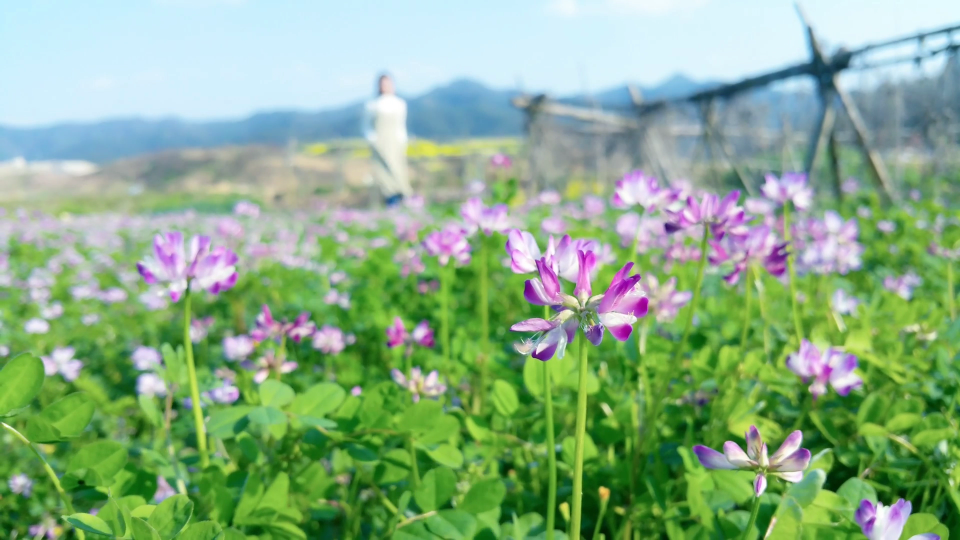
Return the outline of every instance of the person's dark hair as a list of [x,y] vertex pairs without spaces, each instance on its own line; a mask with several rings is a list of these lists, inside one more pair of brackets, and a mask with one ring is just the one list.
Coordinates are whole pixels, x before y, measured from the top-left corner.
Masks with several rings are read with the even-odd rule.
[[384,72],[379,75],[377,79],[376,90],[376,95],[382,95],[382,84],[384,80],[391,80],[394,78],[388,73]]

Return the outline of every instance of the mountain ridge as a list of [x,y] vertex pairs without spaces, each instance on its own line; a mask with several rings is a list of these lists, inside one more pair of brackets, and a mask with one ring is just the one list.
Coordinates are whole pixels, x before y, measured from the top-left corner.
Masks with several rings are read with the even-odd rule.
[[[317,141],[360,136],[360,119],[364,100],[316,111],[290,110],[260,111],[239,119],[206,120],[186,120],[171,116],[155,119],[137,117],[115,118],[92,122],[67,122],[38,127],[12,127],[0,125],[0,160],[23,157],[28,160],[79,159],[101,163],[142,154],[182,148],[209,148],[227,145],[263,144],[282,145],[292,138],[302,141]],[[473,79],[459,78],[415,96],[403,95],[408,103],[408,129],[412,135],[431,139],[446,140],[458,138],[520,135],[524,116],[509,101],[519,91],[492,88]],[[658,84],[647,87],[637,85],[646,100],[683,95],[718,83],[696,81],[682,74],[676,74]],[[575,95],[558,98],[565,103],[592,104],[615,109],[630,106],[628,84],[600,90],[591,96]]]

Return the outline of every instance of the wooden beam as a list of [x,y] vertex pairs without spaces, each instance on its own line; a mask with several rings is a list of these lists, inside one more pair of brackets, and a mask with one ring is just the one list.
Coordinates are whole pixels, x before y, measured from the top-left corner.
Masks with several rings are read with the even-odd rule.
[[838,83],[838,76],[834,75],[834,88],[851,122],[858,143],[882,193],[891,201],[893,197],[894,190],[887,171],[879,155],[870,145],[866,124],[860,115],[855,103],[846,91]]
[[815,166],[820,148],[833,128],[835,120],[835,109],[833,104],[835,97],[832,89],[824,89],[820,95],[821,111],[814,129],[811,133],[810,143],[809,144],[804,166],[804,170],[810,180],[812,180],[812,173]]

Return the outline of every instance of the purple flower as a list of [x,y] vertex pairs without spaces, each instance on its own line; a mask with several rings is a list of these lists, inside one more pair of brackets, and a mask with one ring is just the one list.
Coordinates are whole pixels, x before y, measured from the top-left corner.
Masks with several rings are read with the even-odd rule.
[[813,190],[809,187],[806,174],[800,173],[786,173],[779,179],[770,173],[765,176],[765,184],[761,187],[761,191],[765,197],[783,206],[788,201],[792,201],[796,209],[802,211],[807,209],[811,206],[813,197]]
[[541,251],[535,239],[531,233],[517,229],[513,229],[508,234],[508,239],[505,246],[506,251],[510,258],[511,269],[514,273],[519,274],[531,273],[536,270],[536,262],[541,256]]
[[399,317],[395,317],[394,324],[386,329],[387,339],[388,337],[387,347],[392,348],[402,345],[412,345],[414,344],[430,348],[435,347],[434,332],[429,326],[429,323],[425,320],[420,322],[411,333],[407,333],[403,320]]
[[893,221],[887,220],[879,220],[876,225],[878,230],[888,234],[894,232],[896,229],[896,225]]
[[222,236],[229,238],[240,238],[244,235],[244,230],[243,226],[240,222],[233,218],[225,217],[220,220],[217,224],[217,232]]
[[246,361],[241,364],[245,369],[256,370],[253,380],[258,384],[262,383],[272,373],[276,373],[285,374],[294,371],[298,366],[297,362],[285,361],[281,358],[277,356],[273,350],[267,350],[263,356],[256,360],[256,362]]
[[814,400],[826,393],[828,383],[842,396],[848,395],[850,391],[862,386],[862,380],[854,371],[858,365],[856,356],[852,355],[831,347],[822,352],[805,338],[801,343],[799,351],[788,356],[786,363],[787,367],[806,382],[813,381],[809,388]]
[[543,219],[541,223],[541,229],[548,234],[563,234],[566,230],[566,224],[562,217],[558,216],[550,216],[550,217]]
[[911,271],[901,276],[887,276],[884,281],[884,288],[896,294],[905,300],[911,300],[914,288],[922,284],[922,279],[916,274]]
[[237,280],[236,264],[237,255],[225,247],[210,248],[210,238],[206,236],[194,236],[190,243],[189,257],[185,249],[183,235],[179,232],[175,231],[161,235],[157,235],[154,240],[154,255],[137,264],[137,268],[146,283],[153,284],[162,283],[166,285],[172,301],[177,302],[188,288],[193,284],[214,294],[227,290],[234,286]]
[[498,204],[491,207],[485,206],[480,198],[474,196],[464,203],[461,208],[461,215],[467,227],[467,232],[471,235],[480,230],[486,235],[489,236],[494,232],[502,233],[508,229],[509,225],[507,215],[508,209],[506,205],[502,204]]
[[645,175],[642,171],[632,171],[616,182],[615,193],[613,197],[613,206],[620,208],[640,206],[649,211],[660,208],[676,200],[676,192],[670,189],[661,189],[655,177]]
[[152,370],[154,368],[160,365],[162,361],[162,354],[156,349],[151,347],[139,346],[133,352],[131,356],[132,363],[137,370],[142,371]]
[[693,294],[689,291],[676,291],[677,277],[672,277],[661,285],[653,274],[648,274],[645,280],[641,283],[641,287],[644,291],[648,299],[648,310],[655,315],[657,322],[662,323],[672,321],[677,315],[680,309],[691,300]]
[[606,206],[603,199],[594,195],[585,195],[583,202],[583,206],[584,214],[588,217],[600,216],[605,212]]
[[248,216],[248,217],[257,218],[260,214],[260,207],[252,202],[246,201],[238,201],[234,207],[233,211],[235,215]]
[[50,329],[50,324],[46,320],[39,318],[33,318],[25,322],[24,331],[28,334],[46,334]]
[[350,394],[353,396],[360,396],[362,393],[362,387],[358,385],[351,388]]
[[459,225],[450,223],[441,230],[429,233],[423,241],[423,245],[429,255],[437,257],[441,266],[446,266],[452,258],[460,266],[470,263],[470,245],[466,237],[466,231]]
[[215,321],[214,321],[213,317],[205,317],[198,319],[192,319],[190,327],[190,337],[192,342],[196,344],[201,343],[207,336]]
[[717,266],[727,262],[733,262],[733,270],[723,277],[730,284],[736,284],[739,280],[740,274],[752,266],[763,266],[771,274],[777,277],[781,276],[786,272],[787,250],[787,244],[779,242],[775,234],[766,225],[749,228],[746,236],[737,236],[729,235],[720,240],[709,240],[713,252],[709,257],[710,263]]
[[238,336],[227,336],[222,340],[224,357],[229,361],[241,361],[246,359],[253,353],[255,346],[253,339],[245,335]]
[[33,487],[33,481],[25,474],[21,473],[12,476],[8,482],[8,486],[12,493],[20,495],[25,498],[30,498]]
[[[855,520],[868,540],[899,540],[908,519],[912,511],[912,506],[910,502],[900,498],[893,506],[885,506],[879,502],[875,505],[871,500],[864,499],[855,513]],[[939,540],[940,536],[932,532],[912,536],[907,540]]]
[[80,371],[83,366],[83,361],[74,358],[75,350],[71,347],[58,347],[53,350],[50,356],[42,356],[41,359],[44,365],[45,373],[48,377],[60,373],[66,381],[71,382],[78,378]]
[[497,153],[490,158],[490,164],[493,168],[502,169],[509,169],[512,165],[512,159],[507,155],[503,153]]
[[239,399],[240,393],[238,388],[227,381],[223,381],[221,385],[210,390],[203,395],[212,402],[218,404],[231,404],[235,402]]
[[45,516],[40,523],[29,526],[29,534],[31,538],[36,538],[45,537],[50,540],[55,540],[62,534],[63,529],[54,519],[49,516]]
[[851,315],[855,314],[857,306],[859,305],[860,301],[855,297],[846,293],[843,289],[837,289],[831,297],[831,305],[834,312],[841,315]]
[[788,436],[776,452],[768,456],[768,449],[756,427],[752,425],[745,435],[747,451],[745,453],[739,445],[732,441],[725,442],[721,453],[702,445],[696,445],[692,449],[704,467],[710,469],[740,469],[757,471],[754,483],[755,496],[759,497],[767,488],[767,476],[774,476],[793,483],[799,482],[811,459],[810,450],[800,448],[802,441],[802,433],[796,430]]
[[163,476],[157,476],[157,489],[153,498],[154,502],[158,504],[168,498],[177,494],[175,490],[174,490]]
[[845,221],[836,212],[826,211],[823,221],[811,220],[794,224],[794,238],[799,252],[798,267],[799,271],[810,271],[821,274],[836,272],[843,274],[861,267],[861,258],[864,248],[858,241],[859,230],[856,219]]
[[857,179],[852,177],[848,177],[841,185],[841,191],[846,194],[851,194],[856,193],[859,189],[859,183]]
[[580,250],[579,255],[578,275],[573,296],[563,293],[557,275],[544,258],[536,262],[540,277],[526,281],[524,296],[530,304],[550,306],[556,313],[550,320],[534,318],[517,323],[510,328],[514,331],[536,333],[532,340],[519,345],[518,351],[546,361],[556,355],[562,359],[566,346],[574,339],[577,327],[584,328],[585,338],[595,345],[601,344],[605,327],[618,341],[624,341],[628,338],[637,319],[646,315],[648,301],[639,285],[640,275],[627,275],[634,263],[628,263],[615,275],[605,294],[593,295],[590,275],[596,264],[596,257],[593,252]]
[[558,192],[551,190],[547,190],[540,193],[537,199],[540,204],[547,205],[558,205],[562,201],[562,197]]
[[309,320],[310,312],[303,312],[292,322],[275,320],[268,306],[264,304],[256,319],[256,328],[250,332],[250,337],[256,342],[272,339],[278,343],[285,337],[292,339],[295,343],[300,343],[303,339],[312,335],[316,329],[316,325]]
[[144,373],[138,376],[136,386],[137,394],[152,397],[158,396],[162,397],[167,395],[167,388],[163,379],[158,375],[154,373]]
[[932,242],[928,248],[928,252],[932,255],[950,260],[956,261],[960,260],[960,246],[952,249],[941,246],[934,242]]
[[436,399],[446,391],[447,387],[440,382],[439,375],[436,370],[431,371],[425,378],[419,366],[411,369],[411,374],[409,378],[405,377],[403,373],[397,369],[391,370],[391,378],[398,384],[406,389],[413,394],[412,398],[414,402],[418,402],[422,396]]
[[737,236],[743,236],[747,234],[745,211],[736,204],[740,194],[740,191],[733,191],[721,200],[716,194],[705,194],[699,202],[692,196],[688,197],[685,207],[677,211],[666,210],[666,214],[670,218],[665,225],[665,229],[669,234],[695,225],[702,224],[708,225],[714,239],[719,240],[727,233]]
[[64,312],[64,306],[59,302],[54,302],[54,303],[41,307],[40,314],[43,319],[50,320],[56,319],[62,316]]
[[128,294],[124,289],[117,287],[112,287],[102,291],[97,295],[101,301],[107,304],[113,304],[123,302],[127,300]]
[[327,355],[337,355],[345,349],[346,345],[345,337],[341,329],[328,325],[324,325],[313,334],[312,341],[313,348]]

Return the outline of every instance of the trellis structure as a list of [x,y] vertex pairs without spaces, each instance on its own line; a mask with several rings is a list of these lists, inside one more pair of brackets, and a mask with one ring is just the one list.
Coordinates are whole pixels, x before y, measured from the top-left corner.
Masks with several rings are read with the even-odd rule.
[[[908,62],[920,64],[933,58],[946,55],[948,60],[945,72],[957,68],[959,43],[954,41],[954,32],[960,33],[960,23],[869,44],[850,50],[842,48],[829,55],[799,5],[797,11],[804,26],[810,57],[806,61],[680,97],[645,101],[636,88],[630,87],[632,106],[629,111],[611,111],[554,102],[545,95],[522,95],[515,97],[512,104],[526,113],[529,171],[532,189],[540,189],[544,172],[543,146],[552,131],[547,127],[551,121],[588,125],[596,142],[599,133],[625,141],[633,148],[633,161],[664,177],[673,177],[676,166],[663,148],[669,144],[682,145],[684,139],[694,138],[693,162],[701,152],[710,161],[710,171],[716,171],[713,164],[719,158],[726,162],[749,194],[755,192],[755,186],[742,161],[737,159],[737,147],[748,139],[754,147],[768,150],[774,145],[779,145],[785,162],[793,142],[798,136],[807,140],[803,168],[808,175],[813,171],[824,148],[829,152],[836,193],[840,195],[840,184],[837,113],[845,113],[851,141],[861,152],[865,163],[880,192],[889,200],[895,192],[890,176],[879,154],[873,146],[869,130],[853,98],[840,82],[840,75],[851,69],[871,69]],[[728,112],[735,99],[763,87],[797,78],[813,79],[819,112],[808,138],[791,130],[789,120],[784,118],[778,130],[767,126],[748,126],[739,130],[723,129],[718,112],[720,106]],[[695,121],[678,121],[665,117],[684,106],[693,106]],[[910,43],[917,43],[918,51],[909,55],[883,58],[881,54]],[[601,158],[598,154],[595,159],[599,166]]]

